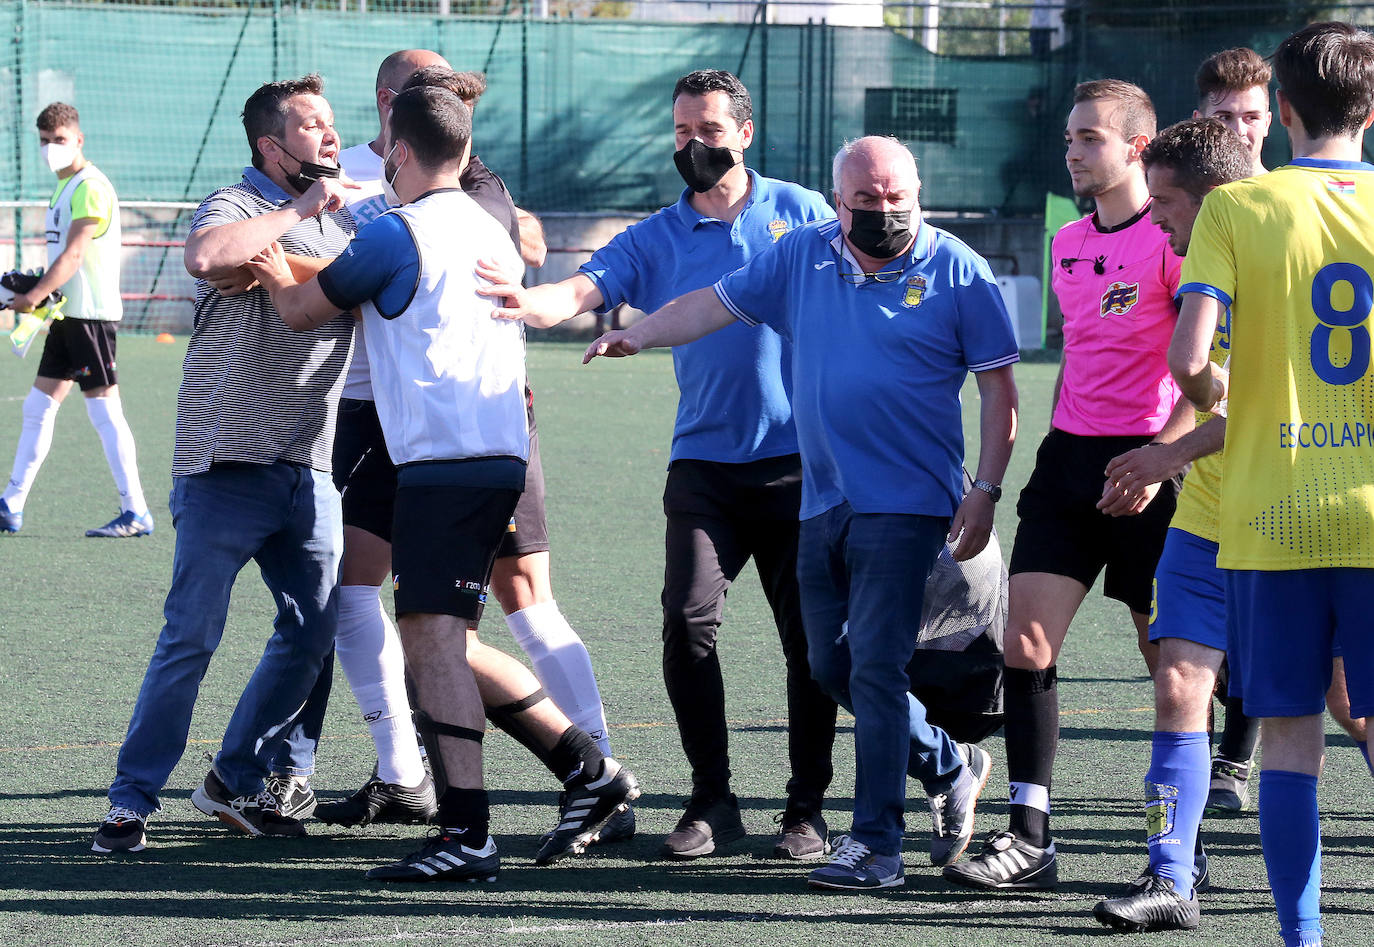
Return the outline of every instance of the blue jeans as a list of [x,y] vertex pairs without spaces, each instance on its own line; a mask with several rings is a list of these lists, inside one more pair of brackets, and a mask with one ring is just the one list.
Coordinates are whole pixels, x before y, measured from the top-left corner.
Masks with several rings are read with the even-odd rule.
[[893,856],[900,852],[908,774],[920,780],[928,793],[944,792],[952,786],[963,766],[956,745],[945,732],[927,722],[924,707],[909,692],[910,682],[905,670],[916,646],[925,582],[948,532],[949,519],[905,514],[856,514],[847,502],[801,523],[798,571],[810,666],[822,688],[855,716],[856,778],[852,837],[880,855]]
[[278,608],[271,638],[231,717],[214,768],[234,796],[258,792],[283,741],[291,736],[293,771],[308,773],[313,767],[313,739],[294,722],[331,653],[337,620],[337,587],[342,541],[340,497],[327,474],[280,462],[268,465],[216,464],[206,473],[175,478],[170,503],[176,535],[172,582],[164,608],[165,623],[148,667],[118,760],[116,778],[109,791],[110,802],[146,814],[160,808],[158,795],[184,751],[199,685],[222,635],[234,580],[249,560],[255,560]]

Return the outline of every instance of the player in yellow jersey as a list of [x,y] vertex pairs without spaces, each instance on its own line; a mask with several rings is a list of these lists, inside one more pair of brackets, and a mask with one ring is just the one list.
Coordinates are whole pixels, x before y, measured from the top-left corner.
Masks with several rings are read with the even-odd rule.
[[[1167,480],[1195,462],[1184,484],[1155,574],[1149,638],[1160,647],[1154,682],[1156,716],[1150,766],[1145,779],[1149,865],[1122,896],[1098,902],[1093,912],[1099,922],[1123,932],[1196,927],[1200,921],[1197,891],[1207,888],[1206,855],[1201,852],[1198,831],[1209,789],[1208,709],[1226,647],[1225,585],[1216,565],[1216,510],[1220,494],[1223,423],[1203,417],[1197,428],[1172,443],[1139,448],[1113,460],[1108,467],[1109,489],[1100,506],[1109,510],[1128,505],[1142,483]],[[1252,165],[1244,141],[1216,119],[1193,119],[1165,128],[1141,153],[1151,197],[1151,219],[1167,234],[1174,253],[1186,256],[1192,227],[1205,195],[1218,186],[1248,177]],[[1210,358],[1221,364],[1229,353],[1229,326],[1223,321],[1214,334]]]
[[[1218,563],[1227,573],[1228,647],[1233,692],[1242,696],[1247,714],[1262,718],[1266,750],[1260,784],[1260,838],[1285,946],[1320,944],[1320,845],[1316,787],[1325,743],[1321,713],[1330,678],[1334,643],[1344,655],[1352,716],[1374,711],[1374,639],[1367,622],[1367,601],[1374,586],[1374,404],[1369,324],[1374,290],[1374,166],[1360,162],[1363,132],[1374,122],[1374,37],[1345,23],[1318,23],[1287,37],[1274,55],[1281,121],[1288,130],[1295,161],[1268,175],[1223,186],[1207,197],[1195,224],[1183,276],[1183,309],[1169,358],[1171,369],[1187,397],[1205,411],[1229,396]],[[1229,310],[1231,343],[1230,374],[1209,358],[1210,343]]]

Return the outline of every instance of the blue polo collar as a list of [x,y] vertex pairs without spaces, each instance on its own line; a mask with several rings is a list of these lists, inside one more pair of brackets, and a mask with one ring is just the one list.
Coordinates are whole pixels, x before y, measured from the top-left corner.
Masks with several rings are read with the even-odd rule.
[[[718,222],[719,219],[703,215],[690,204],[690,198],[694,192],[689,188],[684,188],[679,200],[675,206],[675,210],[683,224],[692,229],[709,222]],[[741,215],[760,200],[764,188],[763,179],[753,169],[745,168],[751,183],[749,195],[745,205],[741,210]]]
[[268,201],[279,206],[294,199],[262,172],[255,167],[249,166],[243,169],[243,180],[255,189]]

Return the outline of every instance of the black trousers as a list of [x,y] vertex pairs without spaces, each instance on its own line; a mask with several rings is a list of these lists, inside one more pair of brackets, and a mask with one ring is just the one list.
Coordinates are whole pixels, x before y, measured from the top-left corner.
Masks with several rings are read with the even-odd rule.
[[723,681],[716,646],[728,588],[752,556],[774,616],[783,649],[789,718],[788,745],[791,775],[786,788],[789,806],[818,811],[833,774],[831,755],[835,735],[836,705],[812,679],[802,621],[796,567],[801,481],[800,459],[796,454],[741,464],[679,459],[671,465],[663,497],[666,516],[663,651],[664,679],[692,773],[694,797],[714,799],[729,793],[730,770]]

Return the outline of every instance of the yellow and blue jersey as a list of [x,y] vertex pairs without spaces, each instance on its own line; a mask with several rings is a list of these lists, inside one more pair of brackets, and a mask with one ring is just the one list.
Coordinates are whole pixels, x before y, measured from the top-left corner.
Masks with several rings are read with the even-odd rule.
[[1229,308],[1231,357],[1228,426],[1223,457],[1219,567],[1232,569],[1283,570],[1335,567],[1374,568],[1374,368],[1371,364],[1370,314],[1374,306],[1374,166],[1362,163],[1305,158],[1269,174],[1223,186],[1207,196],[1193,230],[1179,293],[1199,292],[1215,297]]
[[[1214,543],[1219,541],[1219,517],[1223,462],[1221,453],[1212,453],[1193,462],[1184,482],[1170,526]],[[1224,365],[1230,354],[1230,311],[1228,307],[1214,334],[1209,358],[1218,365]],[[1210,412],[1195,412],[1195,425],[1199,426],[1212,420],[1215,416]]]

